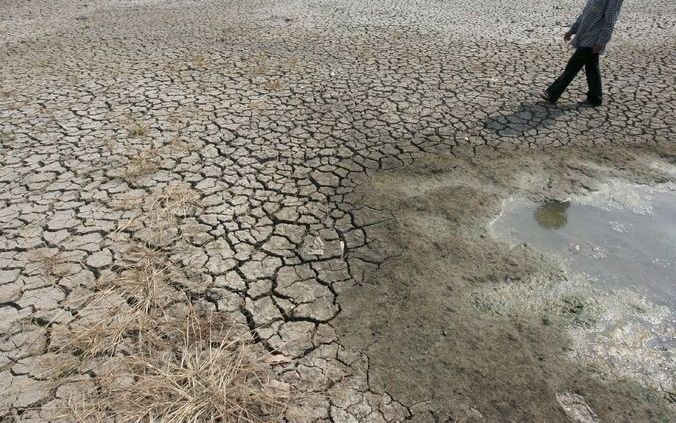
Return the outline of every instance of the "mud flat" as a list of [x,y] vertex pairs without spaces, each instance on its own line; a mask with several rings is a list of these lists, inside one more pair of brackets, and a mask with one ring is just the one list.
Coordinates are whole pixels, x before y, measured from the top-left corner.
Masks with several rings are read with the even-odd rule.
[[[653,152],[641,149],[564,149],[547,153],[521,152],[489,158],[438,157],[422,160],[402,170],[376,174],[354,194],[370,208],[390,213],[392,218],[368,228],[367,234],[389,258],[363,284],[340,294],[339,299],[343,312],[337,319],[340,343],[369,356],[371,387],[388,393],[413,409],[414,420],[425,421],[668,421],[674,418],[673,231],[674,200],[673,191],[674,147],[665,145]],[[636,258],[630,274],[621,266],[632,253]],[[607,219],[606,239],[597,234],[603,229],[595,219]],[[629,237],[624,244],[608,237],[614,234]],[[599,279],[602,275],[616,278],[607,286]],[[616,201],[608,203],[609,186]],[[663,236],[651,238],[649,228]],[[584,235],[600,244],[590,246]]]

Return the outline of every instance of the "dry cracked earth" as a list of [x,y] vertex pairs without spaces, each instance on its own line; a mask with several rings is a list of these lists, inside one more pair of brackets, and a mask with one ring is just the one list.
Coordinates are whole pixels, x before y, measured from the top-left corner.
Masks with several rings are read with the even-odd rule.
[[[134,307],[135,296],[127,290],[110,299],[110,307],[86,308],[79,299],[97,290],[105,279],[122,273],[134,245],[162,252],[173,274],[161,295],[167,308],[190,302],[198,308],[227,314],[253,331],[255,342],[282,359],[273,368],[280,379],[299,390],[285,419],[292,421],[372,422],[417,421],[566,421],[566,415],[555,407],[543,414],[518,404],[519,399],[498,406],[463,393],[463,404],[443,410],[423,397],[410,401],[399,388],[373,382],[367,350],[344,345],[336,322],[346,318],[341,294],[348,291],[369,307],[372,288],[358,291],[401,254],[370,229],[391,218],[395,210],[372,208],[353,193],[360,183],[379,172],[398,170],[431,156],[496,157],[566,151],[630,149],[641,145],[640,154],[653,154],[674,164],[673,142],[676,135],[676,11],[671,0],[626,2],[611,48],[601,62],[607,103],[597,110],[576,108],[573,101],[584,92],[584,80],[578,79],[557,106],[540,104],[534,94],[561,71],[570,52],[559,40],[582,1],[365,1],[5,0],[0,5],[0,413],[9,421],[72,421],[59,413],[67,396],[96,375],[96,367],[77,354],[63,349],[63,334],[87,321],[101,320]],[[44,375],[53,361],[77,363],[60,387]],[[616,421],[662,421],[669,412],[635,415],[615,415]],[[171,202],[176,207],[149,219],[143,213]],[[397,338],[398,332],[378,333],[376,337]],[[356,318],[348,326],[368,325]],[[434,382],[453,385],[453,378]],[[634,155],[623,153],[617,163]]]

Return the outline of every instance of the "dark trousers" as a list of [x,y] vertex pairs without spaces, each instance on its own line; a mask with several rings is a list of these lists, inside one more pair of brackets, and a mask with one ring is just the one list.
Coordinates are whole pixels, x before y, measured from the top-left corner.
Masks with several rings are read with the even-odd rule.
[[556,102],[584,65],[585,68],[588,86],[587,99],[592,103],[598,105],[602,104],[602,85],[599,67],[599,54],[593,52],[592,48],[582,47],[576,49],[569,61],[562,75],[553,82],[546,91],[552,100]]

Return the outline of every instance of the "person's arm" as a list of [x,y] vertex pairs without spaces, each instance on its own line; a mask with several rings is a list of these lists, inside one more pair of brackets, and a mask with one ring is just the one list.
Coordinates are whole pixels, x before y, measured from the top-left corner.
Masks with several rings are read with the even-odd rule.
[[583,15],[581,14],[571,26],[568,32],[568,34],[572,35],[576,34],[578,30],[581,23],[582,17]]
[[608,0],[607,6],[604,12],[603,18],[600,24],[601,28],[599,36],[596,43],[604,47],[611,39],[615,24],[619,16],[623,1],[624,0]]
[[582,20],[582,13],[571,26],[569,30],[565,33],[564,37],[564,41],[569,43],[573,35],[577,33],[578,30]]

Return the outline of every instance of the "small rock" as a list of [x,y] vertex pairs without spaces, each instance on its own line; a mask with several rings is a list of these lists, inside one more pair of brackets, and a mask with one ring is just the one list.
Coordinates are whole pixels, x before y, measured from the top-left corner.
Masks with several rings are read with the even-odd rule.
[[578,423],[598,423],[599,421],[598,417],[585,401],[583,397],[579,395],[571,393],[557,393],[556,396],[557,401],[571,421]]
[[325,243],[321,238],[317,236],[312,239],[307,246],[306,250],[306,254],[310,255],[323,256],[325,249]]

